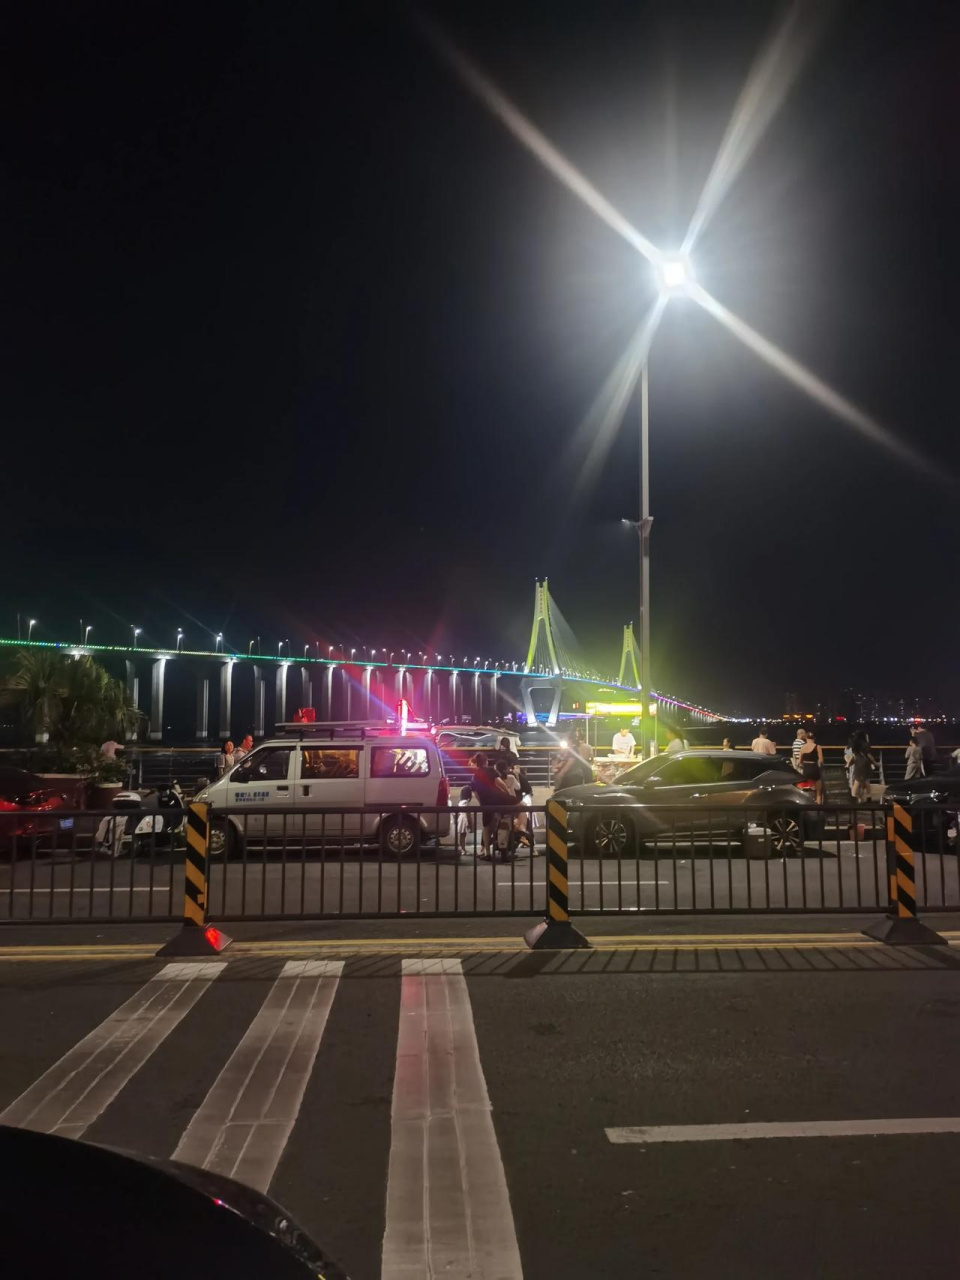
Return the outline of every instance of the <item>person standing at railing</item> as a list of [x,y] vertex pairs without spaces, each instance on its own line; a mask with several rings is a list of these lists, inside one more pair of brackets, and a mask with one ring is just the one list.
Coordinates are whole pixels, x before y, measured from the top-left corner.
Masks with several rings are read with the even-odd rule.
[[758,754],[776,756],[776,746],[769,736],[766,726],[761,726],[756,737],[751,744],[751,751]]
[[800,767],[800,755],[807,738],[807,731],[803,728],[798,728],[796,737],[792,745],[792,762],[794,767],[799,771]]
[[665,750],[665,754],[673,754],[687,750],[689,745],[680,731],[669,726],[666,731],[668,741]]
[[922,754],[923,772],[928,775],[933,772],[937,759],[934,735],[924,724],[918,724],[914,731],[914,736]]
[[234,744],[230,739],[224,743],[222,751],[218,755],[216,759],[217,777],[222,777],[228,770],[232,768],[236,762],[235,749]]
[[909,780],[915,777],[923,776],[923,760],[921,747],[916,738],[915,734],[911,733],[909,742],[905,752],[906,761],[905,780]]
[[800,752],[799,761],[799,767],[804,781],[813,781],[816,785],[816,800],[818,804],[822,803],[822,777],[823,755],[822,749],[816,741],[814,732],[811,730],[806,733],[806,740]]

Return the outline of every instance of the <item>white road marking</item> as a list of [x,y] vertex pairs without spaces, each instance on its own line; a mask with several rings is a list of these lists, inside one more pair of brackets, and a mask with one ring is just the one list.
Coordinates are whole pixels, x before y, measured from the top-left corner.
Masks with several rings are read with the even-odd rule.
[[0,1123],[78,1139],[101,1114],[226,967],[225,961],[211,962],[179,962],[166,965],[155,977],[59,1060],[0,1115]]
[[189,1124],[172,1158],[228,1176],[266,1193],[297,1118],[345,962],[322,960],[287,961],[260,1009]]
[[480,1061],[467,985],[458,959],[439,960],[404,959],[392,1115],[385,1230],[382,1255],[382,1280],[419,1280],[436,1277],[464,1280],[522,1280],[522,1269],[503,1165],[492,1121],[491,1106]]
[[678,1142],[724,1141],[743,1139],[842,1137],[947,1133],[960,1133],[960,1117],[932,1118],[919,1118],[727,1124],[608,1128],[604,1130],[610,1142],[616,1144],[644,1144]]

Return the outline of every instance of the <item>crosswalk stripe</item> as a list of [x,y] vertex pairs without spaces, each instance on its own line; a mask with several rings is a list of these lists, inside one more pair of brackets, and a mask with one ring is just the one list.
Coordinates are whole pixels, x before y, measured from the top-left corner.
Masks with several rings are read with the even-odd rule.
[[226,967],[225,961],[169,963],[136,993],[53,1065],[0,1115],[0,1123],[73,1138],[80,1138],[138,1071]]
[[476,1280],[522,1280],[522,1268],[502,1160],[492,1120],[491,1106],[479,1054],[467,985],[459,960],[445,959],[404,959],[392,1113],[385,1230],[382,1255],[382,1280],[420,1280],[425,1276],[472,1277]]
[[231,1177],[265,1193],[268,1189],[300,1109],[344,965],[342,961],[306,960],[287,961],[259,1010],[184,1133],[172,1158]]

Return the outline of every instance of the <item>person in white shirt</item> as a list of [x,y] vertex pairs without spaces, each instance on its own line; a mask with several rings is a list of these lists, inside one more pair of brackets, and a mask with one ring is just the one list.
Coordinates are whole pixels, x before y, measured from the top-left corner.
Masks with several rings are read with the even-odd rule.
[[799,771],[800,767],[800,755],[807,740],[806,730],[800,727],[797,731],[797,735],[792,745],[792,762],[794,767]]
[[612,750],[614,755],[621,756],[634,756],[636,748],[636,740],[628,728],[621,728],[614,736],[612,740]]
[[665,754],[674,754],[688,749],[688,744],[679,731],[674,729],[667,729],[668,744],[665,750]]
[[755,753],[768,755],[772,756],[776,754],[776,749],[775,745],[768,735],[765,727],[761,727],[758,732],[758,736],[753,741],[751,745],[751,751]]

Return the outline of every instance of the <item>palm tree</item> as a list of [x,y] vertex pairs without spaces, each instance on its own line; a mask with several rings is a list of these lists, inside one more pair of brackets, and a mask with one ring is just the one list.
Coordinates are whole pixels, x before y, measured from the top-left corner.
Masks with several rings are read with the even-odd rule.
[[74,658],[55,650],[17,651],[13,673],[0,685],[0,701],[18,706],[24,721],[32,730],[37,741],[50,741],[57,746],[69,748],[86,744],[97,744],[112,734],[122,734],[137,727],[142,717],[131,701],[123,684],[87,655]]

